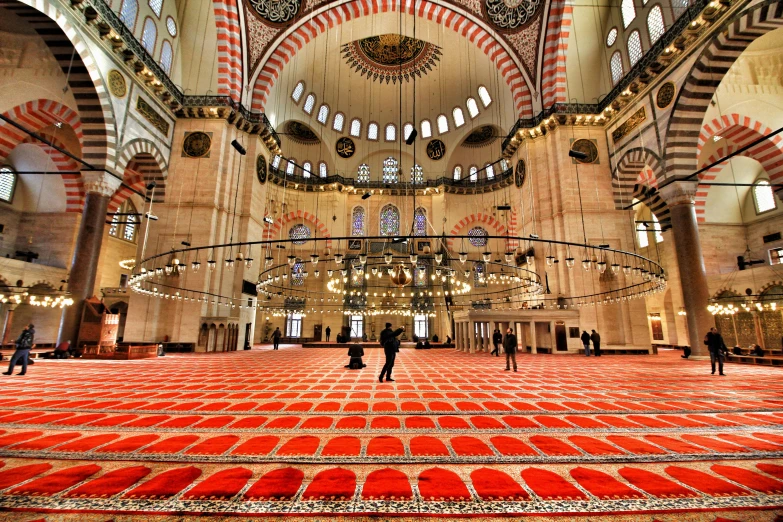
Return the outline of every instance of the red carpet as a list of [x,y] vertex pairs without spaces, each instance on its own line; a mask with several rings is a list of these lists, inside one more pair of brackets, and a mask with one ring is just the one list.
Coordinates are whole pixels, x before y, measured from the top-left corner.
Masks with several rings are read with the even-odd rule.
[[646,520],[653,521],[773,520],[783,513],[783,373],[777,368],[729,365],[726,378],[711,377],[708,364],[680,359],[675,351],[649,357],[619,356],[597,358],[520,355],[518,373],[503,372],[504,360],[446,350],[400,352],[393,383],[376,382],[382,361],[381,350],[368,350],[363,371],[346,371],[344,350],[288,348],[275,352],[266,349],[222,354],[189,354],[142,361],[41,361],[25,376],[0,379],[0,512],[32,512],[21,520],[98,522],[142,513],[151,520],[191,520],[207,514],[231,514],[265,521],[283,513],[292,518],[384,515],[406,518],[429,515],[482,517],[566,514],[560,520]]

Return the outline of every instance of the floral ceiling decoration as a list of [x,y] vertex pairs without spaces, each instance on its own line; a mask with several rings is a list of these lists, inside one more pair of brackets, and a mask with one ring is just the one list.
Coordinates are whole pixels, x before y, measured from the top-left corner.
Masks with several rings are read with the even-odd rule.
[[354,41],[344,45],[341,51],[347,65],[362,75],[374,81],[385,82],[409,81],[414,74],[420,77],[432,70],[437,66],[442,54],[441,48],[433,44],[417,39],[397,34],[384,34]]
[[525,26],[530,21],[543,3],[543,0],[483,0],[483,8],[487,17],[497,28],[508,31],[515,31]]
[[495,141],[496,137],[495,129],[489,125],[485,125],[476,129],[464,139],[462,145],[469,147],[482,147]]
[[318,136],[305,124],[295,121],[290,121],[286,123],[284,131],[284,136],[289,138],[296,142],[307,145],[312,144],[317,144],[320,142]]

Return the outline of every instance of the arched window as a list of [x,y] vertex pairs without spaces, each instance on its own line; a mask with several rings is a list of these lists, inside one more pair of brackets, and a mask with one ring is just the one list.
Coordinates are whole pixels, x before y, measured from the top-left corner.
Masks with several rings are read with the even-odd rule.
[[322,178],[326,178],[328,175],[328,168],[326,163],[324,162],[320,162],[319,165],[319,176]]
[[398,162],[394,157],[390,157],[384,160],[383,167],[383,183],[398,183],[399,179],[399,173]]
[[354,237],[360,237],[365,235],[365,210],[362,206],[358,206],[353,209],[352,216],[352,230],[351,235]]
[[403,128],[403,139],[406,140],[408,139],[411,133],[414,129],[414,127],[412,123],[406,123]]
[[370,180],[370,167],[366,163],[360,165],[357,172],[357,182],[362,183],[368,183]]
[[310,93],[306,97],[303,108],[304,112],[308,114],[311,114],[314,108],[316,102],[316,98],[314,94]]
[[118,208],[113,216],[109,229],[109,235],[127,241],[135,243],[136,241],[138,218],[136,215],[137,211],[132,202],[128,199]]
[[123,0],[120,11],[120,20],[132,31],[134,30],[137,16],[138,12],[138,4],[137,0]]
[[17,175],[11,167],[7,166],[2,166],[0,169],[0,201],[7,203],[12,203],[17,180]]
[[454,167],[453,174],[453,179],[456,180],[461,180],[462,168],[460,165],[458,165]]
[[478,94],[480,99],[482,103],[485,108],[489,106],[492,102],[492,100],[487,89],[483,86],[479,86],[478,90]]
[[289,239],[291,239],[293,244],[298,245],[304,245],[311,236],[311,231],[306,225],[302,224],[297,224],[292,227],[289,231]]
[[491,164],[487,163],[485,166],[486,177],[489,181],[489,179],[494,179],[494,166]]
[[637,227],[637,237],[638,243],[640,248],[646,248],[649,244],[648,237],[647,233],[648,233],[647,229],[644,225],[640,224]]
[[611,47],[616,42],[618,34],[618,31],[616,27],[614,27],[608,32],[606,42],[607,47]]
[[484,228],[478,226],[474,227],[468,231],[469,241],[473,246],[478,247],[482,247],[486,246],[488,241],[487,239],[488,233]]
[[[414,286],[419,287],[427,287],[427,265],[423,263],[419,262],[416,266],[414,273]],[[426,334],[422,335],[426,337]],[[421,317],[420,315],[416,317]]]
[[399,235],[400,225],[400,219],[399,210],[394,205],[388,204],[382,208],[380,215],[380,236],[394,236]]
[[396,127],[395,125],[390,123],[385,128],[385,141],[388,142],[392,142],[396,141]]
[[334,114],[333,122],[332,126],[334,130],[338,132],[342,132],[343,130],[345,118],[343,113],[338,112]]
[[610,65],[612,77],[613,85],[616,85],[622,78],[624,73],[622,59],[620,51],[615,51],[612,56],[610,61]]
[[485,276],[485,268],[484,264],[480,263],[474,263],[474,287],[487,287],[487,282]]
[[430,138],[432,135],[432,131],[431,124],[429,120],[426,119],[421,121],[421,130],[422,138],[427,139],[425,138]]
[[467,106],[468,112],[471,118],[475,118],[479,113],[479,109],[477,103],[475,99],[471,97],[469,97],[466,104]]
[[177,25],[175,20],[170,16],[168,16],[166,20],[166,26],[167,30],[171,37],[173,37],[173,38],[177,36]]
[[477,182],[478,178],[478,170],[476,166],[471,166],[469,170],[469,180],[472,182]]
[[463,111],[460,107],[453,108],[453,118],[456,129],[457,128],[461,127],[465,122]]
[[374,122],[372,122],[368,124],[367,133],[367,138],[368,140],[372,140],[374,141],[378,139],[378,124]]
[[281,161],[281,157],[280,155],[276,155],[273,159],[272,164],[273,167],[277,169],[279,166]]
[[161,67],[168,76],[171,72],[172,61],[173,55],[173,50],[171,44],[166,40],[164,40],[161,48],[160,63]]
[[304,92],[305,86],[304,82],[300,81],[299,81],[292,92],[292,99],[297,103],[300,101],[302,96]]
[[141,44],[151,56],[154,52],[157,36],[157,29],[153,20],[150,17],[146,17],[141,38]]
[[303,165],[303,177],[306,178],[310,178],[312,171],[312,166],[311,162],[307,161],[305,161]]
[[415,164],[411,169],[411,183],[416,184],[423,184],[423,171],[421,165]]
[[329,108],[326,104],[322,104],[319,108],[319,110],[317,116],[317,121],[322,124],[326,124],[328,117],[329,112]]
[[638,30],[633,30],[629,36],[627,41],[628,55],[629,59],[630,67],[633,67],[641,58],[643,54],[641,41],[640,34]]
[[754,201],[757,215],[773,210],[777,208],[775,196],[768,180],[761,180],[754,184],[753,191]]
[[445,115],[441,114],[437,118],[436,120],[439,134],[446,134],[449,130],[448,121]]
[[163,2],[163,0],[148,0],[148,4],[151,8],[158,18],[160,18],[162,10]]
[[650,9],[647,19],[648,32],[651,44],[653,44],[665,33],[665,25],[662,12],[660,5],[656,5]]
[[624,28],[628,28],[636,16],[636,12],[633,0],[622,0],[621,7],[621,11],[623,23]]
[[304,263],[298,260],[291,269],[291,286],[302,286],[304,283]]
[[287,160],[286,173],[288,175],[293,175],[295,170],[295,160],[290,158]]
[[351,121],[350,131],[350,135],[355,137],[359,137],[361,134],[361,120],[357,118],[356,118]]
[[426,227],[427,223],[426,214],[426,210],[422,207],[420,207],[415,210],[414,217],[414,236],[426,236]]
[[662,228],[660,224],[656,215],[652,214],[653,227],[655,239],[656,243],[661,243],[664,239],[662,233]]
[[506,159],[505,158],[501,158],[500,163],[501,172],[505,172],[509,169],[509,165]]

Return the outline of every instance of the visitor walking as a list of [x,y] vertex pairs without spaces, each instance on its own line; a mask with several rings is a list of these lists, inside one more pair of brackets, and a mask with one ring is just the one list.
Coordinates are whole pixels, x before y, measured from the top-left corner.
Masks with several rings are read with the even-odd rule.
[[511,328],[509,327],[506,334],[503,344],[504,350],[506,354],[506,366],[505,370],[508,371],[510,370],[510,360],[513,361],[513,366],[514,372],[517,372],[517,364],[515,355],[517,350],[517,339]]
[[276,327],[276,328],[272,335],[273,341],[273,348],[274,350],[278,350],[281,337],[282,337],[282,333],[279,328],[280,327]]
[[590,336],[590,340],[592,341],[593,345],[594,352],[596,357],[601,357],[600,346],[600,335],[594,329],[590,331],[593,333]]
[[383,347],[386,359],[379,378],[379,382],[384,382],[384,374],[386,377],[386,382],[395,382],[392,378],[392,371],[395,361],[397,352],[399,352],[399,340],[396,339],[406,328],[403,326],[396,330],[391,329],[392,323],[386,323],[385,328],[380,335],[380,345]]
[[590,334],[588,334],[586,330],[583,330],[583,332],[581,336],[581,340],[583,344],[585,353],[585,355],[589,357],[590,355],[590,341],[591,337]]
[[329,342],[330,340],[331,328],[328,326],[327,326],[325,331],[326,337],[326,341]]
[[705,337],[705,343],[708,347],[710,358],[712,373],[714,376],[716,367],[716,362],[718,363],[719,375],[724,375],[723,367],[725,355],[728,351],[723,339],[717,328],[713,327]]
[[493,334],[493,339],[494,349],[491,353],[491,355],[495,355],[499,358],[499,349],[501,345],[503,340],[503,336],[498,328],[496,328]]
[[35,332],[33,323],[25,327],[15,342],[15,351],[10,360],[8,371],[3,373],[5,375],[12,375],[15,366],[19,361],[22,366],[22,371],[17,375],[25,375],[27,370],[28,360],[31,349],[34,343],[34,336]]

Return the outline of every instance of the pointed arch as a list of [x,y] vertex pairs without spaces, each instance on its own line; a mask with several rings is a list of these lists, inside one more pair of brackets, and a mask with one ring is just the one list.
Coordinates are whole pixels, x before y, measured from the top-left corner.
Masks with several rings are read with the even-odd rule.
[[[301,220],[311,223],[318,231],[318,237],[324,238],[332,238],[325,223],[321,222],[316,216],[306,211],[301,210],[297,210],[288,213],[278,218],[271,224],[264,224],[263,239],[268,240],[276,239],[287,224],[293,221]],[[331,248],[332,244],[331,239],[327,239],[326,244],[326,248]]]
[[143,193],[148,182],[156,181],[154,202],[161,202],[165,200],[166,181],[168,172],[165,157],[156,144],[147,139],[139,138],[129,142],[123,147],[117,162],[117,170],[122,173],[124,185],[117,190],[110,200],[109,205],[109,211],[114,211],[129,197],[136,191]]
[[[474,213],[466,216],[455,223],[450,232],[449,236],[467,235],[467,231],[479,224],[488,229],[491,228],[490,235],[505,235],[508,231],[506,226],[490,215],[481,213]],[[451,236],[447,241],[448,248],[453,250],[454,240]]]
[[[53,147],[29,136],[21,143],[36,145],[44,151],[58,170],[61,171],[66,193],[66,212],[81,213],[83,208],[84,200],[84,189],[80,174],[72,174],[80,171],[80,165],[74,160]],[[46,135],[46,139],[60,149],[67,150],[67,148],[62,142],[51,136]]]
[[[617,162],[612,174],[613,197],[616,209],[622,209],[630,205],[636,191],[636,185],[640,183],[650,187],[657,187],[657,179],[662,173],[662,160],[656,153],[649,149],[642,147],[635,147],[625,151]],[[652,180],[646,175],[640,179],[640,175],[647,170],[652,171]]]

